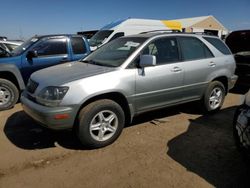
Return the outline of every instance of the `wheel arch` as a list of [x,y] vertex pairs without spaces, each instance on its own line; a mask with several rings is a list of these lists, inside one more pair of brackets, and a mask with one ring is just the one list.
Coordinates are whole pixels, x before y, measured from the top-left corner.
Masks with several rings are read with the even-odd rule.
[[20,91],[21,89],[19,83],[17,79],[13,73],[12,72],[4,71],[0,71],[0,77],[1,79],[5,79],[12,82]]
[[0,67],[1,68],[0,73],[0,78],[5,79],[10,81],[14,84],[15,84],[18,89],[21,90],[25,89],[25,85],[23,79],[19,70],[15,65],[9,64],[1,64]]
[[82,104],[78,110],[75,120],[75,125],[77,125],[77,118],[80,112],[84,107],[93,102],[98,100],[105,99],[109,99],[113,101],[114,101],[120,105],[124,112],[125,116],[125,124],[129,124],[131,122],[132,116],[131,111],[129,107],[129,104],[125,96],[122,94],[118,92],[109,92],[111,93],[106,93],[95,96],[92,97],[87,100]]
[[212,80],[212,83],[214,81],[218,81],[222,83],[224,85],[225,89],[225,94],[229,93],[228,92],[228,78],[225,76],[219,76],[221,77],[217,77]]

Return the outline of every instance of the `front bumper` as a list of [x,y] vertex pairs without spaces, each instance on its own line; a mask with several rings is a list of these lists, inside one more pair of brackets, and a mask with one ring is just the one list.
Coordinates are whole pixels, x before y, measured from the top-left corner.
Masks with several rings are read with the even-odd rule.
[[234,75],[228,79],[228,90],[232,89],[235,85],[238,78],[238,76],[236,75]]
[[[21,97],[21,101],[23,109],[25,112],[27,114],[42,125],[48,128],[56,130],[69,129],[73,127],[75,119],[77,112],[76,108],[72,107],[73,106],[67,107],[49,107],[43,106],[34,102],[30,100],[26,97],[25,93],[22,93]],[[65,117],[63,118],[57,118],[59,117]]]

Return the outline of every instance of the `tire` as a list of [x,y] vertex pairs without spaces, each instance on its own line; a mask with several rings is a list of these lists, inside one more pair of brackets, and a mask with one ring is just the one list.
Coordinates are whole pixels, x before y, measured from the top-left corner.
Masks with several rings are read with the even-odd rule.
[[114,142],[118,138],[121,133],[125,123],[125,117],[124,112],[119,104],[111,100],[107,99],[104,99],[93,102],[89,104],[80,111],[78,118],[78,123],[77,134],[79,139],[83,146],[90,148],[98,148],[106,146]]
[[11,108],[15,105],[18,100],[19,96],[19,91],[15,85],[10,81],[5,79],[0,79],[0,111],[3,110],[5,110]]
[[217,81],[212,81],[214,82],[211,82],[205,92],[203,100],[203,104],[205,112],[215,112],[219,110],[222,107],[226,93],[224,85],[221,82]]
[[249,107],[242,105],[238,107],[235,112],[233,122],[233,134],[235,142],[235,144],[238,150],[239,150],[245,160],[246,159],[249,163],[250,161],[250,124],[249,119],[246,126],[243,126],[237,123],[237,121],[242,111],[245,111],[250,108]]

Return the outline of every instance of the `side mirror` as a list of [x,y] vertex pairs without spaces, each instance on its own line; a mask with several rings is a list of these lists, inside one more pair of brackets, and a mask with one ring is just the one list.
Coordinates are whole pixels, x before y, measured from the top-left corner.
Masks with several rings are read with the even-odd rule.
[[28,60],[32,60],[32,58],[34,58],[38,57],[37,51],[28,51],[27,55],[26,56]]
[[156,65],[156,57],[153,55],[142,55],[141,54],[140,59],[139,65],[141,68],[154,66]]

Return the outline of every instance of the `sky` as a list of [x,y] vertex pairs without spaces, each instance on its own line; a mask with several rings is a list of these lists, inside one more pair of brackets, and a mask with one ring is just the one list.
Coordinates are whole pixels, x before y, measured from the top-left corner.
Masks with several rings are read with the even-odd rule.
[[99,29],[110,22],[130,17],[133,18],[137,18],[167,20],[194,17],[212,15],[224,25],[228,30],[250,29],[250,0],[171,0],[173,1],[165,0],[95,0],[21,0],[0,0],[0,11],[1,15],[0,36],[6,36],[11,39],[27,39],[36,34],[40,35],[47,34],[74,33],[78,31],[91,30]]

